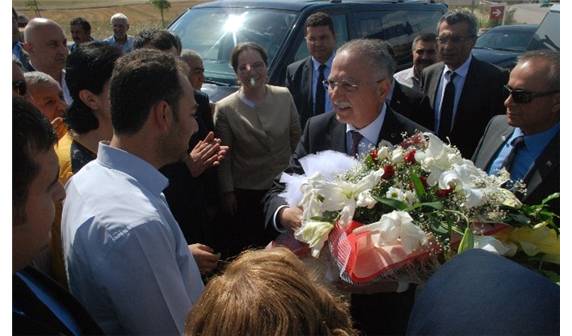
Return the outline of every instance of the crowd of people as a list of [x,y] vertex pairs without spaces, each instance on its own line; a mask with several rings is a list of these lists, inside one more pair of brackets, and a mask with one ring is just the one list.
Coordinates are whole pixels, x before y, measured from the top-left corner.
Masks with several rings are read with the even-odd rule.
[[[301,224],[302,209],[288,206],[280,194],[284,189],[280,174],[304,174],[300,158],[328,149],[352,155],[366,154],[374,145],[400,143],[404,133],[432,132],[458,148],[463,155],[491,175],[504,168],[529,187],[521,200],[534,203],[559,190],[559,53],[546,50],[524,53],[510,73],[471,56],[478,28],[474,15],[464,12],[448,12],[440,19],[435,34],[419,34],[412,43],[413,67],[397,72],[390,45],[377,39],[354,39],[336,49],[336,35],[330,15],[320,12],[310,15],[304,27],[309,56],[288,66],[284,86],[269,85],[267,50],[253,42],[236,44],[229,60],[240,88],[214,104],[202,90],[205,68],[198,52],[184,49],[178,37],[164,29],[146,29],[130,37],[128,17],[119,12],[109,19],[114,34],[100,42],[91,38],[89,21],[77,17],[69,23],[74,43],[69,49],[62,26],[47,18],[31,18],[20,41],[16,14],[13,10],[13,327],[14,333],[66,334],[313,335],[460,334],[468,324],[476,334],[553,334],[559,331],[559,289],[555,284],[512,262],[480,250],[461,254],[439,270],[422,289],[408,283],[388,281],[371,286],[333,290],[286,248],[260,250],[280,234],[295,231]],[[516,318],[493,324],[487,323],[500,315],[500,306]],[[526,299],[515,300],[519,292],[529,289]],[[447,309],[434,309],[439,299]]]

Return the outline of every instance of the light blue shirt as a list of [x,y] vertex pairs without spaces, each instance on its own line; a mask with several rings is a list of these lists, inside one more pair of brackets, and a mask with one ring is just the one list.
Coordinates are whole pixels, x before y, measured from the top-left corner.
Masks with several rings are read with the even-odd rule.
[[133,36],[128,35],[127,37],[127,41],[122,45],[120,45],[117,43],[114,35],[112,35],[107,38],[101,41],[107,43],[110,45],[120,47],[121,51],[122,50],[123,54],[126,54],[133,50],[134,40]]
[[524,134],[524,144],[516,154],[511,169],[511,179],[513,180],[524,179],[533,166],[536,159],[538,158],[545,148],[559,131],[559,122],[551,128],[543,132],[530,135],[525,135],[520,128],[516,128],[512,134],[504,144],[496,157],[490,166],[488,173],[491,174],[496,174],[501,168],[503,163],[510,153],[513,147],[512,143],[515,138]]
[[134,155],[100,142],[97,159],[89,163],[70,179],[66,186],[67,197],[64,203],[62,222],[62,240],[67,274],[71,292],[82,303],[106,334],[143,334],[180,335],[184,333],[184,325],[187,314],[200,295],[204,287],[197,265],[188,248],[187,242],[169,208],[162,192],[168,185],[168,179],[149,163]]
[[376,146],[381,129],[385,118],[386,112],[386,104],[383,104],[380,112],[376,119],[368,125],[360,129],[358,129],[351,125],[346,123],[346,147],[349,151],[352,147],[352,138],[351,131],[358,131],[362,136],[362,137],[358,145],[358,151],[359,155],[369,152],[372,148]]
[[[445,65],[440,80],[435,99],[435,130],[438,131],[440,126],[441,107],[446,86],[449,83],[450,77],[449,71],[453,71],[457,74],[453,80],[455,87],[455,93],[453,109],[453,116],[451,127],[453,127],[457,112],[459,102],[472,58],[471,54],[468,59],[459,67],[456,69],[452,69]],[[487,97],[483,97],[483,99],[487,99]]]
[[[319,68],[321,63],[312,56],[313,71],[312,76],[312,95],[314,110],[314,116],[315,114],[315,109],[316,93],[319,75]],[[325,98],[324,113],[332,112],[333,108],[330,96],[329,96],[327,88],[325,88]],[[334,58],[335,54],[333,53],[325,64],[327,66],[324,70],[324,79],[328,79],[331,71],[333,58]]]

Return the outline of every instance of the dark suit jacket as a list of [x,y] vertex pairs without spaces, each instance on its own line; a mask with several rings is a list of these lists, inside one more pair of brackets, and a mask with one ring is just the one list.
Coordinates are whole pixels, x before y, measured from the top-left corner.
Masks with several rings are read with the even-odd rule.
[[[535,204],[540,202],[547,196],[560,190],[560,177],[559,173],[560,165],[560,141],[558,133],[552,140],[537,159],[528,174],[525,176],[524,181],[527,185],[527,194],[523,199],[524,203]],[[473,160],[476,166],[486,171],[492,163],[502,146],[514,131],[514,128],[509,125],[505,116],[495,116],[489,123],[473,157]]]
[[[450,136],[451,143],[457,147],[465,158],[471,158],[488,122],[493,116],[505,113],[504,103],[505,97],[502,86],[507,83],[508,79],[507,73],[494,65],[480,61],[473,56],[462,91]],[[423,69],[422,78],[422,84],[425,95],[429,98],[431,110],[434,120],[434,110],[437,92],[441,76],[444,69],[444,64],[440,62]]]
[[294,99],[295,104],[300,118],[301,128],[303,129],[307,121],[313,114],[312,80],[312,71],[313,69],[311,56],[308,57],[299,61],[293,63],[288,66],[286,76],[285,85],[289,90]]
[[[75,335],[53,312],[52,307],[31,291],[27,284],[17,275],[13,275],[12,291],[13,301],[12,325],[14,335],[30,334],[53,335]],[[87,312],[75,298],[55,282],[40,272],[31,267],[28,267],[18,272],[18,273],[42,289],[43,293],[47,294],[51,297],[63,307],[78,327],[81,333],[86,335],[103,334],[103,332]]]
[[[410,310],[412,306],[415,292],[413,285],[409,290],[403,293],[386,293],[367,295],[352,294],[351,312],[356,327],[368,335],[387,334],[404,334]],[[341,152],[346,152],[346,125],[337,121],[335,113],[328,113],[309,118],[301,139],[295,151],[291,157],[289,165],[285,172],[289,174],[304,174],[298,160],[306,155],[326,150],[335,150]],[[400,143],[402,139],[401,132],[412,133],[416,130],[427,131],[424,127],[395,112],[391,108],[387,108],[384,122],[377,142],[387,141],[393,144]],[[274,181],[274,185],[265,197],[265,212],[267,227],[273,227],[273,216],[279,206],[286,205],[284,200],[277,195],[284,190],[284,185],[279,182],[280,175]]]
[[423,94],[423,93],[394,81],[394,88],[390,103],[390,107],[397,112],[411,119],[427,128],[432,130],[434,127],[434,119],[428,97]]

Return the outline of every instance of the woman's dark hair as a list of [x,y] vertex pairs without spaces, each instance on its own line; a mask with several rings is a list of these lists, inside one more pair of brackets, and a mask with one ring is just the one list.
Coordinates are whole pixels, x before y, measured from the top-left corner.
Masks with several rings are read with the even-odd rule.
[[239,43],[233,50],[231,54],[231,64],[236,74],[238,66],[238,58],[241,53],[246,50],[250,49],[258,52],[266,66],[268,66],[267,58],[267,54],[263,47],[253,42],[248,42],[244,43]]
[[102,42],[95,41],[80,45],[68,56],[66,64],[66,74],[65,79],[73,102],[66,112],[65,120],[71,130],[79,134],[84,134],[99,127],[99,122],[91,109],[78,97],[81,90],[87,90],[97,95],[102,93],[104,85],[111,77],[115,62],[121,55],[121,51],[117,48]]
[[12,133],[12,172],[12,198],[13,216],[25,221],[25,212],[24,208],[28,197],[28,192],[30,184],[39,172],[38,162],[34,159],[39,152],[46,152],[56,143],[56,137],[53,129],[47,118],[42,115],[34,106],[22,97],[12,96]]

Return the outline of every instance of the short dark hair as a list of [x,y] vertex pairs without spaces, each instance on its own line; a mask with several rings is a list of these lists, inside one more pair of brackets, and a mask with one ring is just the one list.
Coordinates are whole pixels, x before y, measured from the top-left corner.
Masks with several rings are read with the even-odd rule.
[[416,46],[416,45],[419,41],[436,43],[436,34],[432,33],[422,33],[424,34],[420,34],[415,37],[412,43],[412,51],[414,51]]
[[12,142],[12,198],[13,216],[20,219],[25,220],[25,206],[28,195],[29,186],[39,172],[40,168],[37,162],[34,158],[38,152],[46,152],[55,144],[57,139],[53,129],[47,118],[40,113],[38,109],[22,97],[12,96],[12,125],[13,129]]
[[475,39],[477,35],[477,20],[475,16],[470,12],[460,10],[462,11],[451,11],[444,14],[440,19],[437,26],[437,32],[439,32],[439,28],[442,22],[446,22],[448,25],[452,25],[464,22],[468,23],[469,29],[469,35]]
[[66,65],[66,73],[65,80],[71,96],[73,100],[65,115],[65,121],[70,129],[79,134],[84,134],[99,127],[99,122],[91,109],[80,99],[79,94],[81,90],[88,90],[94,94],[98,95],[102,93],[105,84],[111,77],[116,60],[122,55],[120,49],[114,47],[106,43],[97,41],[87,43],[78,45],[70,54],[67,58]]
[[134,49],[138,49],[147,47],[151,47],[160,50],[165,51],[170,49],[174,47],[179,51],[181,47],[180,41],[177,41],[177,37],[172,33],[164,29],[151,28],[147,29],[144,29],[135,37],[133,47],[134,45]]
[[268,66],[267,58],[268,58],[266,51],[263,47],[253,42],[247,42],[243,43],[239,43],[232,51],[231,56],[231,64],[234,71],[237,72],[238,64],[238,58],[241,53],[246,50],[250,49],[258,52],[266,66]]
[[545,61],[550,64],[550,68],[549,72],[544,75],[546,79],[548,84],[548,90],[560,90],[560,53],[547,49],[544,50],[539,50],[529,51],[522,54],[518,57],[517,65],[520,65],[524,63],[533,59],[537,59]]
[[178,110],[178,101],[183,93],[182,87],[179,78],[179,73],[186,76],[181,70],[174,56],[154,49],[143,48],[128,53],[117,60],[112,76],[110,86],[111,113],[113,130],[117,134],[132,135],[139,131],[147,119],[151,108],[157,103],[163,100],[170,104],[174,110]]
[[82,28],[88,35],[91,34],[91,26],[90,24],[85,18],[81,17],[76,17],[70,21],[70,26],[79,25],[82,27]]
[[309,16],[306,20],[304,26],[304,35],[306,35],[308,27],[327,26],[334,35],[335,35],[335,33],[333,21],[331,17],[327,14],[323,12],[316,12]]

